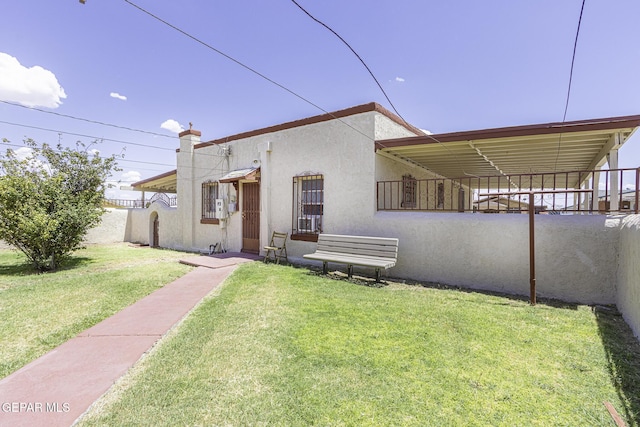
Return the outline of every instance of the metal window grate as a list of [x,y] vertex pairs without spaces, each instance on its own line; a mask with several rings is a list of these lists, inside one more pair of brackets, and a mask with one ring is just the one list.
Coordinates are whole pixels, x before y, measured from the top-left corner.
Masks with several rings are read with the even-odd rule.
[[219,190],[217,182],[209,181],[202,183],[202,219],[216,219],[216,200],[218,197]]
[[322,232],[323,223],[324,187],[324,179],[323,175],[306,175],[293,177],[293,211],[292,234],[318,234]]

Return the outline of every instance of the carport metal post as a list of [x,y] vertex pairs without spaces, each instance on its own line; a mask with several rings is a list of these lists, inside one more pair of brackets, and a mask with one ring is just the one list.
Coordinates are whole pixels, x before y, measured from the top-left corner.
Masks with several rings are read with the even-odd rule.
[[529,196],[529,252],[530,274],[530,304],[535,306],[536,302],[536,286],[535,263],[535,232],[534,228],[535,216],[535,212],[534,193],[530,191]]
[[571,190],[547,190],[531,191],[509,192],[502,192],[479,194],[478,197],[500,196],[529,195],[529,207],[528,211],[529,215],[529,252],[530,274],[530,305],[536,305],[536,285],[535,262],[535,205],[534,196],[537,194],[554,194],[571,192],[574,193],[593,193],[593,190],[589,189],[573,189]]

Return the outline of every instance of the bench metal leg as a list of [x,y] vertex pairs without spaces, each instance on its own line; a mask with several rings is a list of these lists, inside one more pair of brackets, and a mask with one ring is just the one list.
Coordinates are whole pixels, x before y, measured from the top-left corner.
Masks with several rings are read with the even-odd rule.
[[380,282],[380,269],[378,268],[376,268],[375,273],[376,281],[375,279],[376,283],[378,283]]
[[351,265],[349,265],[347,266],[348,278],[352,278],[353,270],[353,266]]
[[328,262],[324,261],[323,262],[323,273],[325,276],[328,272]]

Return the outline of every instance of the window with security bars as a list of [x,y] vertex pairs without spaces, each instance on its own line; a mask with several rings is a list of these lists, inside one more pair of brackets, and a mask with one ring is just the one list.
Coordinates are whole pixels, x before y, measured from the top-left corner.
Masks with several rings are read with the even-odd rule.
[[410,175],[404,175],[402,178],[402,184],[403,190],[401,207],[406,208],[416,208],[416,200],[417,180]]
[[322,232],[322,226],[324,195],[324,182],[323,175],[308,175],[306,176],[297,176],[293,178],[293,204],[294,210],[293,214],[292,237],[296,235],[303,235],[316,236]]
[[218,199],[219,190],[217,182],[210,181],[202,183],[202,219],[216,219],[216,199]]

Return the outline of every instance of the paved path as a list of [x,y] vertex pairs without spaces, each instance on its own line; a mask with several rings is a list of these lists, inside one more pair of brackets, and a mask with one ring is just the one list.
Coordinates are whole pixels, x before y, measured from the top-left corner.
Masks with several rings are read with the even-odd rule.
[[191,257],[181,261],[197,268],[75,337],[0,381],[0,427],[37,426],[70,426],[101,396],[174,326],[178,323],[208,294],[227,278],[239,263],[251,261],[258,258],[241,254],[225,254],[219,257]]

